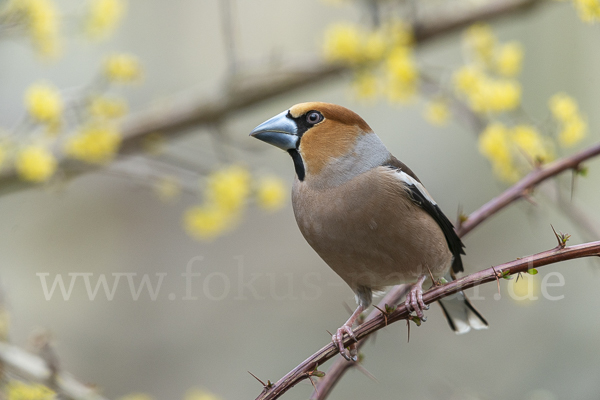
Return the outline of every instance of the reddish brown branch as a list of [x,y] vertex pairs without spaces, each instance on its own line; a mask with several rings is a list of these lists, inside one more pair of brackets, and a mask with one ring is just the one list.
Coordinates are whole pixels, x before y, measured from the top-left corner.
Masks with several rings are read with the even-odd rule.
[[[311,400],[325,399],[346,371],[357,364],[354,362],[349,362],[340,357],[334,363],[327,371],[327,372],[323,378],[319,379],[316,389],[311,397]],[[393,287],[378,304],[379,309],[384,310],[386,305],[396,305],[404,297],[410,288],[410,285],[401,284]],[[369,315],[366,320],[369,321],[382,314],[376,307]],[[366,340],[361,340],[358,344],[358,349],[360,350],[366,342]]]
[[[435,287],[424,293],[423,299],[426,304],[430,304],[459,291],[495,281],[500,277],[523,273],[533,268],[537,268],[562,261],[594,256],[600,256],[600,240],[575,246],[553,249],[480,271],[444,285]],[[307,373],[333,357],[338,353],[337,347],[333,343],[329,343],[307,359],[275,383],[269,388],[265,388],[257,398],[259,400],[276,399],[296,384],[307,377]],[[402,305],[385,317],[380,313],[372,319],[367,321],[354,331],[358,341],[363,339],[386,326],[397,321],[407,319],[411,313]],[[349,345],[353,340],[347,336],[343,345]]]

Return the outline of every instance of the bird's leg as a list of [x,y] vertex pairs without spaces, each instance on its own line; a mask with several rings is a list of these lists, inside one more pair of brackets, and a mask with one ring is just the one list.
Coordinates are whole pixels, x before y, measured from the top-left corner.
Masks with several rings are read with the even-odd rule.
[[427,277],[426,275],[420,276],[415,284],[413,284],[410,290],[406,296],[405,305],[408,311],[414,310],[419,318],[424,322],[426,318],[423,313],[423,310],[428,310],[429,306],[424,303],[422,297],[423,293],[422,286]]
[[[352,329],[352,326],[360,314],[364,311],[364,307],[360,304],[351,316],[344,325],[342,325],[332,337],[332,341],[338,348],[340,353],[346,360],[351,361],[357,361],[357,348],[356,337]],[[343,344],[343,337],[345,333],[350,337],[356,341],[349,346],[349,355],[346,351]]]

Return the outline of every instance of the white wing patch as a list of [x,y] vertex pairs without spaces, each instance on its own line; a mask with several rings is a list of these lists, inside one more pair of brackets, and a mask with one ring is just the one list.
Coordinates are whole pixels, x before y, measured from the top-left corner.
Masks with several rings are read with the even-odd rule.
[[418,181],[406,173],[400,170],[395,170],[395,176],[402,181],[406,185],[414,186],[421,194],[424,198],[428,200],[431,204],[436,205],[437,204],[422,184]]

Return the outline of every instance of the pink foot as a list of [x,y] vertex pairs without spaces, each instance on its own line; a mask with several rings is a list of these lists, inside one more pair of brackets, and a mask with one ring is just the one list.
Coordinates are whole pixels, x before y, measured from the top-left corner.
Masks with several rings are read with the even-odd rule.
[[[351,361],[357,361],[357,348],[356,337],[351,327],[352,326],[344,325],[338,329],[334,335],[332,335],[332,342],[338,347],[340,355],[342,355],[346,360]],[[356,341],[350,345],[347,351],[343,344],[343,337],[345,333],[350,337]]]
[[411,288],[409,292],[406,296],[405,305],[408,311],[414,311],[420,319],[424,322],[426,321],[426,317],[424,316],[423,311],[429,309],[429,306],[424,303],[422,297],[423,293],[422,286],[427,276],[421,276],[417,281]]

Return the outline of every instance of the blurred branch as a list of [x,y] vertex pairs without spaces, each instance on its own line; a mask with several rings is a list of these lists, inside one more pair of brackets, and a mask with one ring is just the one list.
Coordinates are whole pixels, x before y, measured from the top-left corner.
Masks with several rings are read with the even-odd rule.
[[567,199],[557,182],[556,184],[544,187],[544,192],[557,206],[559,211],[560,211],[579,229],[583,239],[589,241],[600,238],[600,223],[588,213],[575,203],[573,199]]
[[[558,246],[556,248],[483,270],[469,275],[441,286],[435,286],[423,294],[423,300],[425,304],[430,304],[460,291],[504,278],[520,273],[525,273],[529,270],[563,261],[587,257],[600,256],[600,240],[570,247]],[[299,382],[310,377],[317,367],[333,357],[338,353],[338,348],[333,343],[329,343],[304,361],[278,381],[263,389],[257,400],[277,399],[284,393]],[[390,324],[400,320],[408,320],[410,313],[403,303],[394,311],[385,315],[381,313],[374,318],[364,323],[354,331],[357,340],[363,339]],[[350,345],[354,340],[347,336],[344,341],[345,346]]]
[[514,185],[495,198],[490,201],[468,216],[467,220],[461,223],[457,229],[459,236],[464,236],[483,221],[517,199],[527,196],[534,187],[543,181],[568,169],[577,170],[582,162],[600,154],[600,142],[571,156],[560,159],[542,168],[537,169],[530,173]]
[[5,372],[13,374],[25,380],[40,383],[45,385],[57,392],[59,398],[63,398],[73,400],[107,400],[97,393],[93,388],[78,381],[69,374],[64,372],[54,373],[53,368],[42,358],[26,351],[18,347],[4,342],[0,342],[0,361]]
[[[349,69],[345,66],[326,64],[322,62],[314,62],[311,66],[304,68],[295,67],[276,73],[270,71],[259,77],[254,76],[241,81],[235,77],[235,85],[231,85],[228,93],[221,97],[205,99],[192,99],[186,98],[173,101],[168,107],[153,108],[132,116],[125,122],[122,130],[123,140],[120,153],[127,156],[142,151],[145,138],[149,135],[159,132],[172,138],[182,136],[194,128],[204,125],[217,125],[235,113],[298,89],[317,84],[340,75]],[[437,15],[421,19],[414,23],[415,39],[416,44],[422,44],[432,39],[449,34],[479,20],[489,20],[526,11],[544,2],[541,0],[492,0],[455,13],[449,13],[447,9]],[[36,186],[19,180],[14,168],[7,168],[0,175],[0,195]],[[82,165],[60,156],[60,168],[67,176],[71,177],[100,168],[95,165]]]

